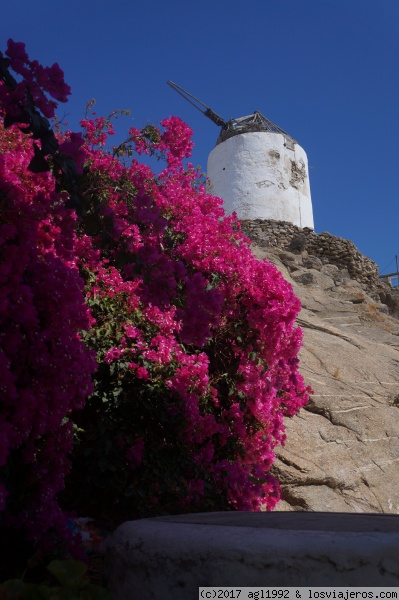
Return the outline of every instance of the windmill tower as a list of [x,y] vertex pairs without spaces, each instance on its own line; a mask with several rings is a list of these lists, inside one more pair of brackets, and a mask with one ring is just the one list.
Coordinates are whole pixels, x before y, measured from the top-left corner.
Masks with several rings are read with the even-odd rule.
[[209,155],[207,175],[210,181],[210,193],[223,199],[225,212],[230,215],[234,210],[240,219],[271,219],[290,222],[301,228],[314,228],[313,214],[310,190],[307,157],[302,147],[288,134],[257,111],[250,115],[225,121],[199,100],[172,82],[167,83],[221,128],[215,147]]

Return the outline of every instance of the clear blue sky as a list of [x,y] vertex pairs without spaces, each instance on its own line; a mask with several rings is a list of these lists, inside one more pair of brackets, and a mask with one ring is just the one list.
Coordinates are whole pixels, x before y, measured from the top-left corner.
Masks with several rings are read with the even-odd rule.
[[183,118],[195,131],[192,162],[206,170],[207,157],[217,138],[218,128],[167,86],[166,81],[171,79],[207,103],[225,119],[242,116],[258,110],[293,136],[307,152],[316,232],[326,231],[352,240],[362,252],[377,262],[382,272],[395,270],[395,254],[399,254],[399,117],[399,1],[395,0],[206,0],[197,3],[186,0],[69,0],[22,0],[3,7],[0,23],[0,48],[4,51],[8,37],[25,42],[28,54],[46,66],[58,61],[72,90],[72,99],[57,112],[76,130],[87,102],[94,97],[97,101],[96,112],[106,115],[115,108],[128,108],[133,112],[124,122],[118,121],[119,142],[130,125],[140,127],[174,114]]

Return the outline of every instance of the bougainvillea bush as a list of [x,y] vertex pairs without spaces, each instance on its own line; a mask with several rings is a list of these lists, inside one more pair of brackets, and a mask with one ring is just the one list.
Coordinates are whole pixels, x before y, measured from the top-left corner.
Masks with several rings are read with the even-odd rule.
[[81,224],[79,260],[86,282],[86,298],[94,321],[84,338],[88,348],[96,349],[99,366],[95,379],[95,392],[75,420],[80,429],[71,482],[90,513],[100,508],[109,514],[115,506],[124,518],[167,512],[232,509],[257,510],[262,503],[271,510],[279,499],[279,484],[269,475],[275,445],[284,442],[283,415],[293,415],[306,400],[307,391],[299,374],[297,354],[301,343],[301,331],[293,326],[300,303],[274,266],[254,258],[235,218],[224,216],[220,200],[208,194],[195,169],[184,161],[191,153],[191,131],[180,119],[173,117],[162,122],[162,129],[130,130],[129,141],[138,153],[158,154],[166,160],[166,168],[157,175],[134,158],[129,166],[123,166],[115,155],[104,153],[106,129],[112,134],[109,123],[101,119],[84,120],[87,177],[80,184],[87,211]]
[[[29,523],[30,531],[46,531],[60,513],[60,507],[116,522],[121,519],[171,512],[210,510],[258,510],[262,504],[271,510],[279,500],[279,484],[269,473],[276,445],[285,442],[283,418],[295,414],[307,400],[308,391],[297,368],[302,331],[294,325],[300,305],[291,288],[272,264],[255,259],[235,217],[224,217],[221,200],[207,194],[204,180],[187,160],[192,150],[191,129],[176,116],[163,121],[160,128],[130,129],[127,141],[111,148],[112,121],[90,113],[82,122],[83,136],[67,131],[52,139],[45,126],[36,130],[29,120],[33,103],[51,118],[44,92],[61,101],[68,92],[57,68],[43,72],[26,55],[22,44],[8,43],[9,67],[29,82],[16,94],[3,76],[0,92],[7,129],[0,129],[0,294],[2,394],[0,472],[3,494],[2,510],[8,521]],[[163,171],[155,173],[139,159],[142,153],[164,161]],[[65,492],[60,495],[68,471]]]
[[[32,136],[24,133],[15,125],[5,129],[3,123],[11,123],[16,119],[28,127],[24,106],[25,77],[16,87],[0,83],[1,118],[0,129],[0,524],[3,531],[9,528],[23,532],[36,544],[42,543],[45,535],[51,532],[65,535],[65,515],[58,502],[57,495],[63,488],[65,477],[69,469],[69,456],[72,446],[72,423],[68,418],[68,412],[83,406],[86,398],[93,390],[91,375],[96,367],[95,357],[80,340],[79,331],[88,327],[89,311],[83,296],[84,282],[79,274],[76,258],[76,215],[74,210],[64,207],[69,195],[56,189],[54,174],[50,172],[33,172],[29,167],[35,155],[35,143]],[[29,66],[22,44],[14,44],[10,41],[8,47],[9,61],[1,57],[2,76],[7,73],[6,67],[10,64],[18,74]],[[57,68],[43,72],[33,64],[38,79],[41,72],[44,87],[53,93],[51,81],[45,81],[45,75],[58,74]],[[1,553],[5,560],[9,555],[15,535],[8,534]],[[46,96],[43,90],[40,106],[45,109]],[[32,95],[40,94],[32,80]]]

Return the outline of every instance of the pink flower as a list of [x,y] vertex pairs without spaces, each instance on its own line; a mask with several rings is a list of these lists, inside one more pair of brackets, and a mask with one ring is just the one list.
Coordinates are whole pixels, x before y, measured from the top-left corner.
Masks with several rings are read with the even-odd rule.
[[150,377],[149,373],[147,369],[143,367],[138,367],[136,371],[136,375],[138,378],[143,380],[146,381],[150,379]]
[[73,159],[77,168],[77,173],[82,174],[83,172],[83,166],[85,159],[85,155],[82,149],[84,142],[82,134],[70,133],[69,140],[62,142],[59,146],[59,151],[65,156],[67,156]]
[[106,352],[104,360],[107,364],[110,364],[120,358],[122,354],[122,352],[120,348],[112,347]]
[[131,325],[127,325],[123,328],[125,329],[125,333],[128,338],[136,339],[140,339],[141,337],[141,332],[137,327],[129,326]]
[[25,50],[25,44],[20,42],[15,42],[11,39],[8,39],[7,44],[7,49],[5,53],[12,61],[17,60],[21,62],[28,62],[28,56]]

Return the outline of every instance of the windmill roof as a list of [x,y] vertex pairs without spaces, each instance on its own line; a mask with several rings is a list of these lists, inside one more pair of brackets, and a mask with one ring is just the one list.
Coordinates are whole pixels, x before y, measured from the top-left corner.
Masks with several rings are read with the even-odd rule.
[[230,119],[222,128],[216,144],[218,144],[233,136],[242,134],[242,133],[262,131],[281,134],[292,143],[296,143],[296,141],[286,132],[278,126],[273,123],[258,111],[254,111],[253,114],[234,119]]

